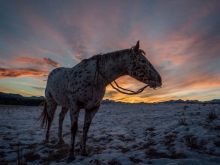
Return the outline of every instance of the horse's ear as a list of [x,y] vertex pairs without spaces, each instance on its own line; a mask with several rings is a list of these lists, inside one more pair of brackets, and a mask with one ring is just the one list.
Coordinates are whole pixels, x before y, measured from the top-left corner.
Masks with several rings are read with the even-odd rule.
[[140,46],[139,41],[139,39],[134,47],[134,51],[138,51]]

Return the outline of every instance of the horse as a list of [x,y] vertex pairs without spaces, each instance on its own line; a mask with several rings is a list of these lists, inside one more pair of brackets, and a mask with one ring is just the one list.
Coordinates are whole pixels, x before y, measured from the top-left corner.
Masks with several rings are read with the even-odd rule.
[[[62,109],[59,115],[59,128],[58,135],[60,144],[64,142],[62,136],[62,126],[65,115],[69,109],[70,113],[71,125],[71,145],[68,158],[70,161],[75,159],[74,148],[76,134],[78,127],[78,118],[80,109],[85,109],[85,115],[84,120],[83,133],[80,144],[81,154],[83,155],[87,155],[86,150],[86,144],[88,131],[93,118],[98,110],[105,93],[107,84],[110,84],[114,87],[112,83],[118,78],[125,75],[128,75],[148,85],[136,92],[126,89],[135,94],[140,93],[145,87],[156,88],[162,86],[162,80],[159,73],[145,56],[145,52],[139,48],[139,40],[134,47],[104,54],[99,54],[87,59],[83,60],[72,68],[66,68],[62,67],[54,69],[49,74],[45,91],[45,102],[43,112],[41,113],[42,123],[47,129],[45,140],[47,143],[49,139],[49,133],[51,125],[57,105],[61,105]],[[115,84],[121,89],[125,89]],[[124,93],[127,94],[133,94],[131,93]]]

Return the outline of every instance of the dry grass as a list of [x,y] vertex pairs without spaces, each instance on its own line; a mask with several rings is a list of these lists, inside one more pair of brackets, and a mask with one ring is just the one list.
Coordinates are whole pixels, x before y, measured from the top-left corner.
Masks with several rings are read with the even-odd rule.
[[142,162],[142,160],[134,157],[129,157],[130,161],[131,161],[135,164]]
[[167,146],[173,146],[174,144],[173,143],[175,140],[177,136],[175,135],[177,134],[172,134],[174,133],[170,134],[169,134],[164,137],[164,144]]
[[17,153],[16,164],[19,165],[26,165],[27,164],[26,160],[25,160],[23,155],[22,152],[22,148],[20,147],[20,143],[18,143],[17,146],[16,155]]
[[220,147],[220,140],[215,140],[214,142],[215,146]]
[[218,117],[214,110],[211,110],[208,114],[207,119],[208,121],[212,121],[218,118]]
[[108,164],[109,165],[123,165],[121,163],[116,160],[112,159],[114,160],[109,161]]
[[39,154],[32,152],[30,152],[24,155],[26,161],[29,162],[33,161],[38,160],[41,158]]
[[189,108],[189,107],[190,106],[186,105],[182,108],[185,110]]
[[186,121],[186,118],[184,117],[182,118],[180,118],[178,122],[180,126],[181,125],[188,125]]
[[96,159],[92,160],[88,163],[92,164],[97,165],[102,165],[102,162],[100,160]]
[[183,153],[175,151],[171,152],[172,153],[159,152],[155,149],[151,147],[149,149],[145,151],[146,156],[149,158],[157,159],[160,158],[166,158],[177,159],[186,158],[186,155]]
[[199,149],[203,148],[199,145],[198,138],[196,136],[189,134],[191,135],[188,135],[184,136],[184,142],[186,145],[187,146],[193,149]]
[[169,153],[169,158],[174,159],[180,159],[188,157],[184,154],[185,153],[174,151],[173,152],[172,151],[170,155]]

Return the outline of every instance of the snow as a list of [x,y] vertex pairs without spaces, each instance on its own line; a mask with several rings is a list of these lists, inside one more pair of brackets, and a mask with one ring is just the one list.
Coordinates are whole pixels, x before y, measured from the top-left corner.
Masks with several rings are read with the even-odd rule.
[[[88,156],[81,156],[79,148],[79,140],[82,134],[84,111],[80,112],[79,124],[79,128],[76,141],[76,159],[70,164],[92,164],[96,165],[103,164],[117,164],[128,165],[137,164],[141,165],[146,164],[153,164],[157,165],[166,164],[172,165],[183,164],[211,164],[215,165],[220,164],[220,104],[185,104],[181,103],[171,104],[135,104],[107,103],[101,105],[100,109],[93,120],[89,131],[87,145]],[[58,107],[51,131],[50,144],[44,144],[43,141],[45,134],[45,130],[41,128],[38,119],[43,107],[7,106],[0,106],[0,164],[5,164],[10,163],[15,164],[18,160],[32,164],[41,164],[45,163],[56,164],[66,164],[66,158],[68,154],[70,139],[70,125],[69,114],[67,114],[63,126],[65,145],[61,146],[56,146],[58,130],[58,116],[60,109]],[[214,117],[210,114],[214,112]]]

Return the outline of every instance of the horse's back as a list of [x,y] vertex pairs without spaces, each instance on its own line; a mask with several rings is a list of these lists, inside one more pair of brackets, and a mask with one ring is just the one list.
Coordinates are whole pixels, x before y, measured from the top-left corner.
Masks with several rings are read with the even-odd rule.
[[59,76],[65,74],[66,74],[66,72],[71,68],[60,67],[58,68],[56,68],[51,71],[48,77],[48,79],[53,78],[57,76]]
[[69,68],[60,67],[58,68],[57,68],[51,71],[49,75],[48,74],[47,86],[47,88],[49,84],[57,83],[58,82],[62,79],[62,81],[67,73],[67,71]]
[[92,100],[94,95],[99,95],[95,97],[99,97],[102,98],[104,94],[104,86],[103,88],[95,89],[95,92],[94,89],[94,77],[96,73],[96,61],[93,59],[86,59],[88,60],[84,60],[72,68],[59,68],[55,69],[49,74],[46,88],[45,93],[46,98],[51,98],[56,101],[57,105],[67,106],[69,98],[74,99],[76,99],[81,102],[88,102],[88,100]]

